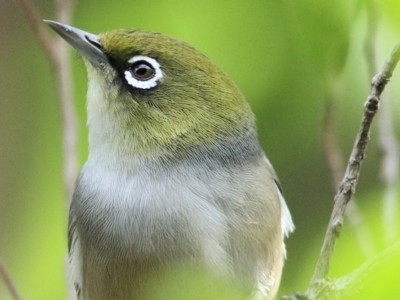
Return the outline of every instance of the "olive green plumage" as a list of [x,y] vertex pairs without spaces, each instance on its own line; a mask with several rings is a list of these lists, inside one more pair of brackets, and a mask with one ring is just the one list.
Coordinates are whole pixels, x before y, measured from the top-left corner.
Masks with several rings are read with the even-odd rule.
[[[162,87],[157,87],[153,90],[143,93],[132,91],[128,87],[115,80],[113,88],[107,85],[106,96],[108,109],[119,123],[123,132],[134,132],[135,147],[131,149],[128,145],[125,150],[148,155],[160,150],[186,151],[196,146],[212,144],[219,140],[221,136],[230,135],[253,122],[254,118],[249,106],[242,94],[236,86],[220,69],[201,53],[184,43],[172,38],[155,33],[131,30],[114,30],[99,35],[103,50],[117,68],[125,66],[127,60],[137,54],[145,55],[156,58],[162,67],[165,76],[162,80]],[[114,69],[108,69],[110,77],[114,78]],[[93,70],[89,76],[96,76],[97,71]],[[109,78],[98,78],[105,81],[105,86]]]
[[281,193],[275,173],[258,142],[254,116],[243,95],[232,81],[206,57],[185,43],[160,34],[134,30],[115,30],[96,35],[49,20],[49,25],[82,54],[88,73],[87,113],[89,133],[89,157],[78,177],[69,215],[69,272],[80,300],[154,300],[154,289],[148,282],[156,282],[163,273],[200,267],[207,271],[207,276],[223,278],[246,291],[248,298],[259,300],[273,299],[279,285],[285,253],[284,237],[294,229],[291,217]]

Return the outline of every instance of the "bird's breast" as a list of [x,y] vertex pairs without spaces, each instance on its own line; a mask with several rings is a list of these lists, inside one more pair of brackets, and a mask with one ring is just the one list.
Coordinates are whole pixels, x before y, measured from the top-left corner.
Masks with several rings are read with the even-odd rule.
[[137,257],[142,259],[147,256],[165,262],[183,257],[192,258],[203,256],[205,252],[218,255],[218,251],[209,248],[223,249],[222,245],[227,239],[227,230],[226,217],[215,203],[214,196],[210,187],[203,184],[193,173],[180,170],[164,172],[160,170],[148,172],[141,170],[137,172],[122,173],[92,165],[88,162],[84,168],[78,181],[71,209],[71,213],[76,220],[77,228],[82,245],[105,255],[112,253],[133,258]]

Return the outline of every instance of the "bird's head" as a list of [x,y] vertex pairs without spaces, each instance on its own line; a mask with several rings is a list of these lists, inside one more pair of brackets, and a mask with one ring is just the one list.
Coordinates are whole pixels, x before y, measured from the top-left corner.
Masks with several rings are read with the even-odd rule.
[[233,82],[214,64],[205,56],[185,43],[161,34],[137,30],[114,30],[96,35],[53,21],[46,22],[82,55],[87,68],[89,84],[88,93],[88,115],[89,139],[91,151],[98,147],[109,147],[108,151],[116,151],[124,155],[167,156],[185,155],[201,147],[208,149],[241,135],[254,135],[254,118],[249,106],[242,94]]

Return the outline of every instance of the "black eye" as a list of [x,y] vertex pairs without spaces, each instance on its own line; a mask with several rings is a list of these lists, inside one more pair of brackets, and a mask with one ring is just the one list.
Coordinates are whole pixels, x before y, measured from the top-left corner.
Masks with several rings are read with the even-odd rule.
[[136,89],[150,89],[156,87],[162,80],[163,76],[164,76],[160,65],[156,59],[148,56],[140,55],[136,55],[127,61],[128,65],[127,69],[123,73],[127,84],[131,86]]
[[132,76],[136,79],[140,81],[146,81],[154,77],[155,73],[155,69],[148,62],[144,61],[138,61],[133,63],[130,67],[130,69]]

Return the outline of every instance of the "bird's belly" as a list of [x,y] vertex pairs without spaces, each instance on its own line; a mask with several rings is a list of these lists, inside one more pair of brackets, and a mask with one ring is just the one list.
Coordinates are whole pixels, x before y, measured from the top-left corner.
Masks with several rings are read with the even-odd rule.
[[88,176],[81,176],[70,212],[76,215],[77,228],[83,252],[94,253],[99,256],[98,260],[111,260],[111,257],[118,258],[123,263],[133,264],[133,262],[151,265],[168,265],[191,262],[204,262],[208,264],[223,264],[226,260],[226,248],[228,237],[225,215],[211,201],[212,196],[207,189],[203,189],[197,184],[195,189],[189,179],[166,177],[151,178],[143,175],[128,178],[114,174],[104,172],[100,175]]

